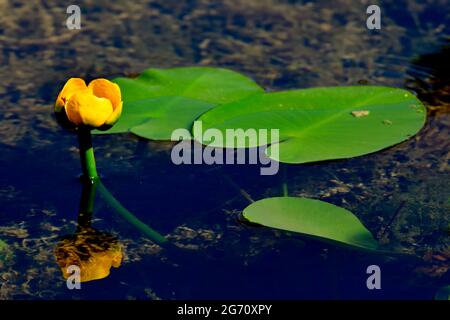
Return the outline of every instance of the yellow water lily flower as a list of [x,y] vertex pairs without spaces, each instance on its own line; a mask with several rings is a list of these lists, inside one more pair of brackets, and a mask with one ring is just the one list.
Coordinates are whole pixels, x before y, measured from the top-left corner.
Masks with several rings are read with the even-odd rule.
[[84,227],[75,234],[66,236],[59,242],[55,251],[56,260],[61,269],[64,278],[67,279],[72,275],[69,268],[71,266],[77,266],[80,270],[80,282],[84,282],[106,278],[110,273],[111,266],[117,268],[121,265],[123,255],[121,246],[117,239],[109,234],[101,232],[91,227]]
[[57,98],[54,110],[57,116],[65,118],[74,126],[86,126],[103,130],[108,129],[117,122],[121,114],[123,103],[121,97],[121,92],[118,85],[106,79],[101,78],[91,81],[88,86],[82,78],[71,78],[66,83]]

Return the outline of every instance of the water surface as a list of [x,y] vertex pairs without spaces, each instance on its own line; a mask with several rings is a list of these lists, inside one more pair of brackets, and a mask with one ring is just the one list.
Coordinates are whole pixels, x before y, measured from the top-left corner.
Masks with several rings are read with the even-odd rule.
[[[382,30],[369,32],[365,25],[366,1],[236,1],[86,1],[79,2],[82,12],[82,30],[70,31],[65,28],[66,8],[57,1],[0,1],[0,168],[0,239],[6,243],[0,263],[0,299],[201,299],[206,298],[343,299],[432,299],[437,289],[450,283],[449,267],[450,113],[449,49],[450,15],[447,1],[384,1],[382,5]],[[269,90],[357,84],[386,85],[413,90],[429,108],[429,119],[425,128],[413,139],[379,153],[349,160],[288,167],[288,182],[291,195],[312,197],[336,204],[354,212],[387,249],[411,254],[412,258],[393,258],[352,251],[286,233],[241,223],[240,212],[249,204],[224,177],[228,176],[255,199],[280,195],[280,177],[261,177],[254,166],[174,166],[170,160],[171,143],[143,141],[132,135],[94,136],[98,166],[104,182],[116,197],[142,220],[187,250],[182,253],[162,249],[133,228],[101,201],[97,200],[93,226],[98,230],[113,234],[123,246],[124,258],[122,265],[103,280],[83,283],[82,290],[68,290],[55,259],[54,251],[61,237],[75,231],[81,190],[79,161],[76,137],[58,126],[52,116],[52,106],[59,90],[69,77],[95,78],[137,74],[149,67],[168,67],[189,65],[220,66],[244,73]],[[372,264],[380,265],[382,272],[382,290],[370,291],[366,288],[366,267]]]

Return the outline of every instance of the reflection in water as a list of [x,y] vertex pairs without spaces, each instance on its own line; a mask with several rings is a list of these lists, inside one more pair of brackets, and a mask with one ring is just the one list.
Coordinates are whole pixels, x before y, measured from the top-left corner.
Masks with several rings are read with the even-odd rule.
[[448,109],[450,106],[450,64],[448,63],[450,56],[450,42],[442,47],[438,52],[423,55],[414,61],[412,66],[408,72],[410,77],[407,82],[407,86],[418,93],[420,99],[431,106],[431,110],[436,109]]
[[90,227],[81,227],[75,234],[64,236],[57,246],[55,252],[56,259],[62,271],[64,278],[67,278],[72,274],[67,272],[67,268],[72,265],[78,266],[81,271],[81,282],[85,282],[105,278],[110,274],[111,267],[119,268],[122,260],[122,247],[116,238],[109,234],[102,232]]
[[[362,1],[339,1],[339,7],[325,1],[224,0],[220,2],[194,1],[107,1],[84,1],[89,8],[83,14],[87,29],[80,34],[64,31],[60,7],[56,1],[0,1],[2,9],[1,25],[0,148],[2,152],[0,174],[0,238],[9,245],[9,251],[0,248],[0,259],[13,253],[14,257],[0,269],[0,296],[22,299],[53,297],[60,299],[88,298],[101,299],[147,298],[147,289],[164,299],[223,298],[251,298],[323,299],[329,296],[331,271],[340,270],[341,297],[353,299],[430,298],[435,286],[450,283],[450,272],[438,281],[428,273],[412,274],[415,264],[390,260],[382,264],[382,290],[366,290],[365,268],[375,259],[358,253],[336,253],[336,257],[328,258],[331,247],[307,242],[279,232],[238,224],[235,218],[245,203],[221,180],[223,176],[210,169],[175,167],[170,163],[170,143],[143,142],[130,135],[102,136],[98,141],[98,159],[109,183],[117,183],[112,191],[144,221],[167,233],[169,239],[198,254],[199,259],[179,258],[179,254],[168,255],[147,238],[143,238],[128,225],[124,214],[92,224],[99,230],[118,232],[131,263],[121,268],[121,279],[104,286],[106,281],[96,281],[80,290],[67,290],[52,255],[56,246],[53,236],[76,207],[70,195],[79,191],[71,180],[78,172],[73,137],[60,131],[50,117],[49,107],[57,93],[55,84],[74,74],[90,77],[136,74],[150,66],[212,65],[228,67],[244,73],[273,89],[351,84],[364,78],[371,84],[402,86],[411,57],[435,45],[438,37],[450,34],[450,15],[444,0],[404,1],[386,1],[386,32],[368,33],[364,27]],[[390,241],[396,248],[414,251],[430,248],[433,266],[446,266],[445,255],[435,251],[447,247],[438,227],[448,225],[448,166],[444,157],[448,152],[448,115],[430,120],[429,133],[391,150],[359,159],[292,168],[292,187],[299,196],[312,196],[351,208],[375,231],[383,223],[392,219]],[[448,52],[432,71],[429,64],[439,61],[434,57],[409,69],[420,82],[414,85],[422,101],[445,100],[442,79],[450,79]],[[256,178],[244,168],[238,166],[224,170],[255,198],[279,193],[277,181]],[[106,217],[114,208],[110,204],[94,218]],[[388,55],[397,58],[378,65],[377,60]],[[406,205],[395,218],[395,208],[406,199]],[[145,277],[149,270],[158,271],[159,277]]]
[[111,267],[119,268],[123,257],[122,251],[122,247],[117,239],[113,236],[107,233],[99,231],[91,226],[92,215],[96,189],[96,184],[89,181],[85,181],[81,196],[77,231],[73,234],[64,236],[59,242],[55,250],[55,254],[57,262],[61,269],[65,280],[73,273],[68,273],[68,267],[72,265],[78,266],[80,269],[81,282],[103,279],[109,275]]

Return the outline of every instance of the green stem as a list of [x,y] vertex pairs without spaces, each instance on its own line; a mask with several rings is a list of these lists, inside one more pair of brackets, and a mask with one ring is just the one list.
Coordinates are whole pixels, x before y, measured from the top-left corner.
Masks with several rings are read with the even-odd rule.
[[223,175],[225,179],[226,180],[242,195],[245,199],[251,203],[255,202],[247,192],[234,182],[234,181],[231,177],[224,173]]
[[155,242],[159,244],[164,244],[169,243],[167,239],[156,231],[152,229],[147,225],[141,221],[123,206],[121,204],[109,191],[103,184],[99,179],[98,182],[98,190],[103,199],[119,214],[126,220]]
[[150,238],[150,239],[159,244],[163,244],[168,242],[167,239],[141,221],[125,208],[121,204],[107,189],[100,180],[98,176],[92,143],[91,132],[88,128],[80,128],[78,132],[78,137],[80,153],[81,165],[84,177],[89,178],[83,182],[89,184],[83,191],[82,198],[82,202],[80,207],[81,219],[83,223],[89,225],[93,210],[96,188],[100,193],[100,194],[110,206],[126,220]]
[[92,144],[91,133],[90,129],[84,128],[79,128],[78,135],[79,148],[81,163],[83,174],[86,177],[92,182],[98,179],[98,175],[96,165]]
[[90,181],[86,180],[83,181],[83,185],[79,208],[78,225],[81,227],[91,227],[92,216],[94,211],[94,206],[97,183],[98,179]]

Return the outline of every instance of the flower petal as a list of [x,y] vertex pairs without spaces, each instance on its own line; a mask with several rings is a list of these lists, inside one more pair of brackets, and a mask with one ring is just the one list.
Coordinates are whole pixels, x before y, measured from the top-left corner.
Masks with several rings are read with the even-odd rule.
[[112,260],[111,263],[112,267],[117,268],[119,268],[123,259],[123,255],[120,247],[118,247],[112,254],[111,252],[111,256]]
[[84,80],[80,78],[70,78],[65,84],[58,96],[55,105],[55,112],[60,112],[71,96],[75,93],[80,91],[84,91],[88,88]]
[[115,111],[118,108],[121,102],[121,94],[120,87],[116,84],[106,79],[100,78],[94,80],[90,82],[88,88],[92,91],[95,96],[102,98],[106,98],[110,100]]
[[81,124],[93,127],[98,127],[104,124],[106,120],[110,117],[113,112],[113,108],[110,100],[103,98],[99,98],[87,92],[80,92],[74,94],[69,100],[66,106],[66,112],[69,120],[77,125],[81,125]]
[[71,97],[65,106],[65,109],[68,120],[77,126],[81,125],[82,123],[81,117],[79,111],[79,103],[77,98],[77,94],[75,94],[75,95]]
[[113,112],[105,122],[106,125],[111,126],[115,124],[121,116],[123,103],[121,101],[118,106],[115,108]]

